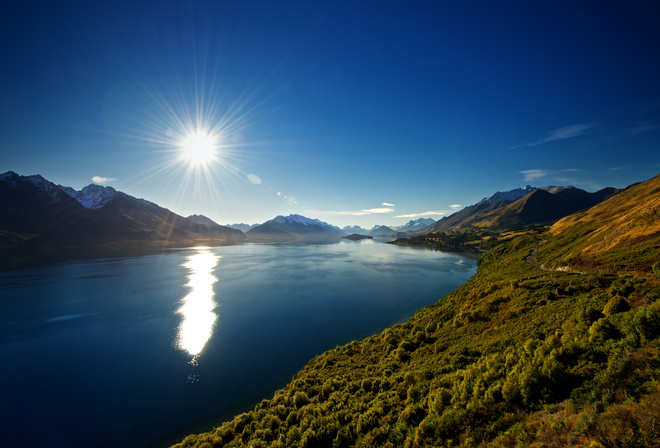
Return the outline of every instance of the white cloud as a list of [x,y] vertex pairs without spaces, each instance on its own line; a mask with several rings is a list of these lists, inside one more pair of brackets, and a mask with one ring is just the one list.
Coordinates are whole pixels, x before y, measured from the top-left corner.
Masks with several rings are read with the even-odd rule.
[[387,202],[383,202],[381,205],[385,207],[393,207],[396,205],[388,203]]
[[518,172],[523,175],[524,181],[534,181],[549,176],[553,173],[547,170],[537,169],[533,169],[529,170],[525,170]]
[[342,215],[360,216],[372,214],[380,214],[389,213],[394,211],[394,209],[387,207],[382,208],[376,208],[368,209],[357,211],[348,211],[330,212],[330,213]]
[[443,210],[439,211],[428,211],[426,212],[409,214],[401,215],[394,216],[394,218],[415,218],[429,216],[444,216],[453,213],[453,210],[450,211],[446,210]]
[[103,184],[117,180],[116,178],[112,178],[99,176],[95,176],[91,178],[93,182],[99,184]]
[[547,179],[543,182],[548,182],[557,185],[585,185],[589,182],[584,179],[584,176],[580,175],[581,170],[573,168],[568,168],[566,169],[557,170],[539,169],[533,169],[520,171],[519,173],[523,175],[523,180],[526,182],[533,182],[538,181],[541,179]]
[[452,204],[454,205],[450,205],[449,207],[454,210],[458,210],[458,209],[462,208],[462,205],[458,204]]

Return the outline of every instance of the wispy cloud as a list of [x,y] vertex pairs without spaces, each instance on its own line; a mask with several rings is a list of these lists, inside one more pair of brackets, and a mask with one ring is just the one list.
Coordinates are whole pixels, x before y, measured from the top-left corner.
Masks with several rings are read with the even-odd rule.
[[449,207],[453,210],[457,210],[462,208],[463,206],[459,204],[452,204],[454,205],[449,205]]
[[407,214],[394,216],[394,218],[416,218],[428,216],[445,216],[453,213],[456,210],[441,210],[439,211],[430,211],[418,213]]
[[99,176],[93,176],[92,179],[93,182],[99,184],[103,184],[117,180],[116,178],[112,178]]
[[548,177],[553,173],[551,171],[539,169],[532,169],[530,170],[525,170],[518,172],[523,175],[523,180],[527,182],[532,181]]
[[385,207],[393,207],[396,205],[388,203],[387,202],[383,202],[381,205]]
[[520,171],[519,173],[523,175],[523,180],[527,182],[532,182],[546,178],[551,181],[566,183],[572,183],[577,180],[570,174],[574,173],[578,173],[580,170],[573,168],[568,168],[560,170],[538,169],[533,169]]
[[518,145],[510,147],[509,149],[514,149],[522,147],[529,147],[541,145],[553,141],[575,138],[584,134],[594,125],[591,124],[584,123],[582,124],[574,124],[562,127],[548,132],[547,135],[533,142]]
[[630,164],[626,165],[614,166],[606,169],[609,171],[617,171],[630,169],[634,167],[634,165]]
[[389,207],[383,207],[379,208],[366,209],[357,211],[346,211],[328,212],[334,214],[341,215],[360,216],[374,214],[383,214],[387,213],[394,212],[394,209]]

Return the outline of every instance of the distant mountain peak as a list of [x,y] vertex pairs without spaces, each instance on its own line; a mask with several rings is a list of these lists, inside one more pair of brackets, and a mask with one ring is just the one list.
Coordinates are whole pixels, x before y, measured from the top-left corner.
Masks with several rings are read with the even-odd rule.
[[309,225],[330,226],[330,225],[317,219],[310,218],[300,215],[296,214],[292,214],[287,216],[280,215],[276,216],[273,220],[274,222],[291,224],[292,223],[296,223],[304,225]]
[[247,232],[253,228],[254,228],[261,224],[254,224],[250,225],[245,223],[236,223],[232,224],[227,224],[224,226],[235,229],[240,230],[245,233],[246,232]]
[[204,225],[207,228],[212,228],[216,226],[220,226],[216,222],[207,217],[203,215],[200,215],[194,214],[189,216],[188,215],[187,219],[198,224]]
[[0,181],[8,182],[14,184],[22,181],[26,181],[35,186],[41,188],[49,188],[55,184],[47,180],[40,175],[39,174],[26,176],[22,176],[12,171],[5,172],[7,173],[0,174]]
[[355,234],[355,233],[359,234],[363,234],[368,232],[368,230],[360,226],[354,225],[350,226],[346,226],[342,228],[342,231],[349,234]]
[[426,233],[442,231],[448,231],[463,227],[486,228],[519,228],[534,224],[546,224],[580,210],[588,208],[617,193],[619,190],[609,188],[593,193],[571,186],[548,186],[539,188],[528,186],[504,192],[498,192],[469,207],[442,219],[425,230]]
[[55,200],[59,198],[62,191],[53,183],[44,178],[40,174],[26,176],[22,176],[12,171],[9,171],[0,175],[0,181],[9,184],[14,189],[22,188],[27,185],[31,186],[32,189],[43,192],[50,196],[50,199]]
[[293,214],[288,216],[278,215],[273,219],[251,229],[247,234],[254,235],[301,235],[324,234],[328,235],[335,234],[343,234],[342,230],[337,227],[316,219],[309,218],[297,214]]
[[494,194],[481,200],[475,205],[494,204],[501,201],[505,201],[512,202],[523,197],[539,188],[528,185],[524,186],[524,187],[502,192],[498,191]]
[[421,230],[435,223],[436,221],[430,218],[419,218],[415,220],[411,220],[407,223],[403,225],[394,227],[395,230],[400,232],[415,231]]
[[375,236],[386,236],[392,234],[396,232],[395,230],[387,226],[383,225],[375,225],[368,233],[368,235]]
[[75,199],[84,207],[90,209],[98,209],[104,207],[118,192],[113,187],[97,185],[98,184],[91,184],[78,191],[70,187],[59,186],[66,194]]

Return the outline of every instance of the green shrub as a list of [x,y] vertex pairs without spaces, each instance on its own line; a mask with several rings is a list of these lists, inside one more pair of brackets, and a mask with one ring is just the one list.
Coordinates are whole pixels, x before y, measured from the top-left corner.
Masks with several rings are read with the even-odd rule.
[[616,327],[606,318],[601,318],[592,324],[589,330],[589,342],[594,343],[602,343],[608,340],[620,337],[620,333]]
[[304,406],[309,403],[309,398],[307,394],[303,391],[297,391],[294,395],[293,401],[295,406],[298,408],[300,408]]
[[603,313],[605,316],[609,316],[630,310],[630,306],[626,300],[621,296],[617,295],[609,300],[603,309]]

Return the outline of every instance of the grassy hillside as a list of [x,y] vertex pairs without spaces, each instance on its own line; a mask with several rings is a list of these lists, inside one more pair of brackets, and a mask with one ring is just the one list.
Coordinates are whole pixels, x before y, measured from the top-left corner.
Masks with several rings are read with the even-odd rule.
[[660,261],[657,250],[660,245],[660,175],[647,181],[633,185],[617,195],[583,212],[569,216],[555,223],[550,229],[548,236],[548,243],[539,248],[538,260],[550,267],[565,267],[571,270],[580,271],[620,273],[624,272],[647,276],[652,273],[654,263]]
[[[248,412],[203,434],[187,436],[177,447],[262,447],[438,446],[547,447],[654,447],[660,445],[660,306],[660,278],[654,275],[581,274],[537,269],[526,261],[534,247],[549,253],[573,253],[583,240],[566,236],[553,227],[552,233],[519,235],[498,245],[480,258],[478,274],[461,288],[416,313],[414,317],[375,336],[327,352],[310,361],[286,386]],[[641,263],[627,263],[630,272],[640,272],[650,259],[660,259],[660,249],[638,238],[624,247],[626,252],[645,247]],[[618,260],[621,252],[615,247],[598,252],[602,264]],[[629,208],[611,209],[609,221],[614,221]],[[650,201],[660,193],[642,184]]]

